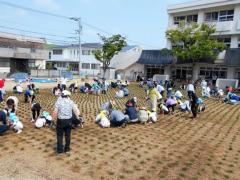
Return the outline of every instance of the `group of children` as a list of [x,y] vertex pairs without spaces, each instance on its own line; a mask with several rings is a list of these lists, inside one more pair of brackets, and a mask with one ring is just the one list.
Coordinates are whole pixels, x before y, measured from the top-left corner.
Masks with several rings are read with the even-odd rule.
[[144,107],[139,107],[138,109],[137,102],[137,98],[133,97],[126,102],[125,107],[125,111],[123,112],[116,107],[116,105],[115,101],[110,101],[103,104],[102,105],[100,111],[95,120],[95,122],[100,125],[99,126],[103,128],[116,127],[124,127],[129,123],[139,123],[146,124],[147,122],[151,123],[155,123],[157,120],[157,114],[158,113],[149,111]]

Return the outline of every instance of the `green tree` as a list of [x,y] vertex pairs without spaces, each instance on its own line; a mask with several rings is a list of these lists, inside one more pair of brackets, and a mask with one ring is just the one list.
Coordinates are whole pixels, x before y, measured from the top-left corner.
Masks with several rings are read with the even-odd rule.
[[179,28],[175,29],[171,29],[166,32],[167,37],[169,38],[173,46],[173,54],[177,59],[186,60],[191,60],[193,63],[193,67],[197,61],[198,62],[199,62],[205,58],[216,59],[217,56],[219,52],[221,52],[226,49],[226,47],[224,43],[219,41],[218,40],[213,38],[211,35],[216,32],[215,26],[211,26],[207,24],[202,24],[200,25],[196,23],[186,25],[186,23],[184,22],[180,22]]
[[111,60],[114,56],[115,55],[119,53],[126,44],[125,37],[123,37],[119,34],[115,35],[114,35],[108,38],[104,36],[100,35],[99,36],[101,40],[103,43],[103,45],[101,50],[97,50],[92,53],[96,56],[94,57],[103,64],[103,75],[104,79],[105,77],[106,72],[109,67]]

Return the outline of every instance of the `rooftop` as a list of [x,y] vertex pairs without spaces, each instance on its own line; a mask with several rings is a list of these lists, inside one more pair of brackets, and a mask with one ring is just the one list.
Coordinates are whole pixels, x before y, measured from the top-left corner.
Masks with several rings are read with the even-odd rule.
[[167,10],[169,14],[174,13],[188,11],[203,9],[215,7],[231,5],[238,4],[240,4],[240,1],[238,0],[195,0],[197,1],[192,1],[176,4],[169,5],[167,8]]
[[[98,43],[85,43],[81,44],[82,48],[89,48],[98,49],[102,47],[102,44]],[[69,45],[61,45],[54,47],[54,49],[59,48],[65,49],[66,48],[78,48],[79,46],[79,44],[73,44]]]

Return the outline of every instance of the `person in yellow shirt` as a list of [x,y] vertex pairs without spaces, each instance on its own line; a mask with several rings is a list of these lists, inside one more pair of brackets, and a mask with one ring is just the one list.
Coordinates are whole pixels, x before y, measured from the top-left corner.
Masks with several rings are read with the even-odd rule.
[[156,88],[153,83],[149,83],[148,86],[149,89],[147,91],[147,100],[149,100],[151,110],[150,108],[150,110],[153,112],[157,112],[157,102],[162,99],[162,96],[161,95]]

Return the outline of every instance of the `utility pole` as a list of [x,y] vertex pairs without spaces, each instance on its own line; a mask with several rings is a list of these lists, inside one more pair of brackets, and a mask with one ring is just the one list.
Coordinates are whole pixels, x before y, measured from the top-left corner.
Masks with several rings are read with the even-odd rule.
[[79,67],[78,72],[79,70],[79,75],[80,77],[81,62],[82,53],[81,38],[82,26],[81,22],[81,18],[75,17],[71,18],[70,19],[77,22],[78,24],[78,30],[76,30],[77,35],[78,33],[79,48],[79,54],[78,58],[79,62]]

